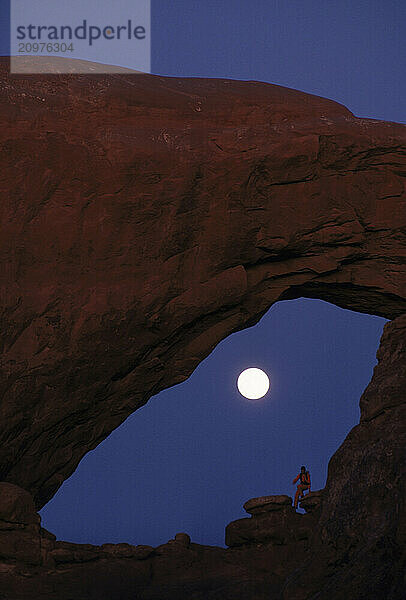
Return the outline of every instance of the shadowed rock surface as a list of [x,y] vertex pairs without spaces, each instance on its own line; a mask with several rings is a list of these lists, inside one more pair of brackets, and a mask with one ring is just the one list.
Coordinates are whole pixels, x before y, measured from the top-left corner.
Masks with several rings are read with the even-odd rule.
[[379,361],[371,381],[361,398],[361,423],[353,428],[329,462],[327,485],[323,494],[322,509],[316,536],[313,542],[313,556],[299,576],[287,585],[284,598],[307,598],[306,588],[323,590],[323,597],[337,599],[348,598],[361,599],[370,596],[392,600],[404,598],[406,579],[406,517],[405,513],[406,483],[406,314],[385,326],[377,356]]
[[[7,599],[31,599],[52,600],[57,593],[58,600],[79,599],[105,600],[113,598],[165,599],[192,598],[200,599],[209,598],[275,598],[279,596],[284,581],[289,573],[302,564],[304,556],[308,556],[310,529],[318,521],[294,512],[291,498],[285,497],[290,502],[270,512],[272,524],[268,523],[265,513],[231,523],[226,530],[226,543],[233,547],[227,549],[194,544],[186,533],[177,533],[175,538],[155,548],[148,546],[123,543],[102,545],[78,544],[56,540],[55,536],[39,526],[39,517],[33,506],[28,521],[37,523],[36,528],[11,522],[7,532],[0,531],[6,540],[19,542],[10,544],[6,553],[0,539],[0,594],[5,591]],[[27,492],[16,486],[4,483],[7,497],[0,497],[0,510],[12,504],[11,497],[17,507],[21,497],[29,497]],[[239,521],[256,522],[255,535],[245,536]],[[238,540],[236,526],[240,527]]]
[[[251,518],[244,518],[232,522],[226,527],[225,540],[227,546],[233,547],[247,544],[264,543],[271,543],[276,546],[285,546],[290,544],[292,553],[300,556],[309,546],[308,542],[317,524],[317,520],[313,516],[298,514],[292,505],[292,498],[285,496],[267,496],[253,499],[244,504],[244,509],[251,513]],[[321,492],[316,492],[318,499]]]
[[273,495],[271,496],[265,496],[251,499],[244,503],[243,507],[248,513],[252,515],[270,512],[275,511],[279,511],[287,507],[292,507],[292,500],[289,496],[285,495]]
[[[28,490],[38,511],[75,469],[81,458],[158,391],[184,380],[226,335],[256,323],[275,301],[305,296],[329,301],[339,306],[396,320],[386,325],[373,379],[361,399],[361,421],[331,460],[319,521],[300,566],[290,552],[270,573],[267,552],[250,544],[228,550],[176,543],[179,571],[164,552],[159,559],[167,581],[167,596],[141,594],[138,574],[133,581],[139,598],[181,598],[177,577],[191,585],[189,598],[270,598],[303,599],[326,593],[332,598],[402,597],[404,554],[404,482],[405,297],[405,126],[355,117],[346,108],[334,102],[270,84],[213,79],[170,78],[148,75],[7,75],[7,59],[0,60],[1,161],[0,315],[1,331],[0,479]],[[74,570],[51,569],[52,589],[77,591],[76,597],[91,598],[96,587],[78,591],[98,573],[107,590],[125,583],[111,554],[102,572],[90,559]],[[40,564],[37,579],[30,577],[27,586],[47,586]],[[12,571],[19,559],[5,558],[2,578]],[[234,557],[226,569],[217,556]],[[145,582],[153,580],[145,557]],[[60,545],[60,557],[75,551]]]
[[313,491],[305,495],[305,497],[301,500],[299,500],[299,506],[304,509],[308,513],[314,513],[320,509],[321,507],[322,494],[322,490],[316,490],[318,491]]

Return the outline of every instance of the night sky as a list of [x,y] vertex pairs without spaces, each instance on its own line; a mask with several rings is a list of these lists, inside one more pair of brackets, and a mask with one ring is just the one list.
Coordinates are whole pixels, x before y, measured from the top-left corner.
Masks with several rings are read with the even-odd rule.
[[[232,520],[247,516],[241,505],[250,497],[281,493],[294,495],[292,481],[303,463],[310,471],[314,490],[324,487],[329,459],[359,419],[359,397],[371,378],[376,352],[385,319],[347,311],[321,301],[302,299],[275,304],[256,326],[230,336],[219,345],[186,382],[158,394],[134,414],[93,451],[89,453],[41,513],[42,525],[64,540],[84,543],[125,542],[157,546],[185,530],[196,543],[224,545],[224,527]],[[357,116],[404,122],[405,71],[404,29],[406,5],[400,1],[327,2],[280,0],[209,0],[152,1],[152,72],[160,75],[214,77],[266,81],[327,97],[346,105]],[[260,401],[245,400],[236,390],[236,380],[242,369],[253,366],[263,368],[271,378],[271,391]],[[3,53],[7,53],[5,28],[1,29]]]

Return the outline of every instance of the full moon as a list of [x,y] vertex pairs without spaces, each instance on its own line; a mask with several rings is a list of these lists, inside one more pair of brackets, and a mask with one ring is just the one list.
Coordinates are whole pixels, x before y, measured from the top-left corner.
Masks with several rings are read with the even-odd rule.
[[269,378],[265,372],[258,368],[248,368],[239,375],[237,382],[237,386],[240,394],[249,399],[258,399],[263,397],[267,392],[269,388]]

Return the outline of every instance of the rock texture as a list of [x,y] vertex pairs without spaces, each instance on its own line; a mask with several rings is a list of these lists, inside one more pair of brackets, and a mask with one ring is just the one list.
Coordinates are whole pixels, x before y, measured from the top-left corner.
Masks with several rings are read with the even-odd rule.
[[[388,394],[378,415],[369,419],[362,417],[330,461],[326,488],[307,495],[301,502],[308,514],[302,515],[293,512],[291,498],[284,496],[266,496],[249,500],[244,505],[252,517],[231,522],[226,529],[227,549],[201,546],[192,542],[186,533],[178,533],[173,540],[154,548],[145,545],[111,544],[96,546],[58,541],[52,534],[41,527],[30,494],[14,485],[2,483],[0,489],[0,593],[8,600],[53,600],[56,593],[59,600],[109,600],[115,596],[127,600],[177,600],[192,597],[196,599],[300,600],[324,598],[362,600],[367,597],[403,600],[406,568],[405,470],[405,450],[406,434],[405,403],[393,402]],[[385,326],[374,375],[364,395],[374,401],[373,390],[390,388],[395,400],[402,397],[404,370],[393,373],[391,366],[395,355],[399,365],[404,365],[406,357],[406,314]]]
[[[199,545],[192,542],[188,534],[179,532],[172,540],[155,548],[141,545],[134,546],[128,543],[95,545],[79,544],[56,540],[54,535],[38,526],[28,539],[25,530],[17,530],[15,538],[27,548],[24,555],[17,544],[10,548],[6,556],[0,554],[0,597],[9,600],[70,600],[110,600],[114,598],[145,600],[176,600],[180,598],[236,600],[246,598],[260,600],[279,597],[283,583],[289,573],[299,567],[308,553],[308,529],[311,525],[308,515],[295,514],[290,497],[288,502],[268,511],[274,530],[278,530],[278,536],[269,535],[269,521],[264,513],[231,523],[226,531],[231,547],[226,549]],[[243,532],[240,521],[256,521],[256,536],[234,542],[238,527],[240,536]],[[29,497],[27,492],[11,485],[16,496]],[[30,520],[39,523],[39,514],[30,512]],[[8,502],[0,497],[0,509]],[[35,561],[31,552],[35,548]]]
[[406,568],[406,392],[406,314],[385,325],[380,347],[377,353],[378,361],[372,380],[361,398],[361,423],[354,427],[330,461],[327,482],[323,497],[322,509],[316,534],[312,542],[312,557],[301,572],[297,572],[287,584],[283,598],[287,600],[308,599],[308,590],[323,590],[324,597],[339,600],[346,598],[361,600],[369,596],[391,600],[404,599]]
[[41,561],[40,528],[40,516],[36,513],[33,500],[29,493],[15,485],[1,482],[0,485],[0,564],[4,562],[14,561],[29,565],[39,565]]
[[[268,496],[251,499],[243,507],[251,514],[251,518],[240,519],[229,524],[226,528],[225,540],[227,546],[231,547],[259,543],[269,543],[276,546],[285,546],[290,545],[290,552],[294,555],[301,555],[308,547],[308,542],[317,523],[313,516],[298,514],[292,506],[292,498],[285,496]],[[314,493],[319,502],[321,491]]]
[[346,108],[334,102],[289,89],[263,83],[140,75],[8,75],[5,58],[0,66],[0,112],[5,120],[0,132],[2,233],[0,242],[1,380],[0,479],[21,485],[32,494],[39,510],[73,471],[84,454],[99,443],[130,414],[160,390],[185,379],[218,342],[232,332],[254,324],[275,301],[299,296],[318,297],[348,308],[394,318],[406,310],[404,280],[402,276],[402,231],[406,218],[404,189],[406,128],[396,124],[355,118]]
[[321,509],[322,493],[321,489],[316,491],[313,491],[305,495],[305,497],[301,500],[299,500],[299,506],[304,509],[306,513],[316,513]]
[[272,495],[270,496],[265,496],[251,499],[244,503],[243,507],[248,513],[252,515],[271,512],[274,511],[279,511],[287,507],[292,507],[292,500],[289,496],[285,495]]
[[[194,545],[172,544],[182,581],[190,583],[189,597],[228,597],[215,592],[235,579],[235,568],[242,577],[233,597],[260,598],[282,593],[287,600],[321,597],[361,599],[373,597],[401,598],[404,537],[404,315],[406,311],[405,272],[405,126],[354,117],[345,107],[328,100],[269,84],[223,80],[167,78],[149,75],[8,75],[5,58],[0,61],[1,166],[0,309],[1,337],[0,480],[23,487],[33,498],[38,511],[75,469],[81,458],[159,390],[184,380],[226,335],[256,323],[274,302],[303,296],[324,299],[343,307],[396,319],[386,326],[375,374],[361,401],[361,424],[351,432],[332,460],[318,525],[307,552],[305,569],[293,562],[291,574],[263,567],[266,553],[258,559],[259,571],[250,585],[250,573],[255,572],[255,546],[202,550],[214,569],[205,571],[207,583],[217,581],[212,596],[204,595],[185,565],[198,565],[202,555],[191,555]],[[78,590],[78,584],[100,572],[90,559],[77,570],[58,571],[51,588]],[[101,580],[107,589],[121,578],[110,552]],[[224,568],[217,557],[223,551],[246,562]],[[163,551],[162,568],[174,589],[173,563]],[[40,575],[27,581],[26,590],[47,585]],[[4,557],[2,576],[21,559]],[[58,545],[59,557],[77,551]],[[39,535],[46,545],[53,544],[52,536]],[[80,557],[94,551],[85,547]],[[37,529],[28,533],[37,540]],[[147,565],[143,577],[151,577]]]

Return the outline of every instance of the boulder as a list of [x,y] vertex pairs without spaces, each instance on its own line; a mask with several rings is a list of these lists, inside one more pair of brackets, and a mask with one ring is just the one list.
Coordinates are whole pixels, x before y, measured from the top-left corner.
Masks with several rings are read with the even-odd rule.
[[30,493],[18,486],[7,482],[0,482],[0,520],[7,523],[27,525],[40,523],[40,516],[37,514],[33,499]]
[[16,485],[6,482],[0,482],[0,559],[17,561],[23,564],[38,565],[41,561],[40,522],[40,517],[36,511],[32,496],[25,490]]
[[188,547],[190,546],[191,540],[190,536],[186,533],[182,533],[177,533],[175,536],[174,541],[183,546]]
[[313,513],[317,510],[320,509],[321,505],[323,490],[315,490],[305,495],[305,497],[301,500],[299,502],[300,507],[304,509],[308,513]]
[[243,507],[248,513],[253,515],[258,514],[276,511],[279,511],[287,507],[292,507],[292,498],[286,495],[271,495],[269,496],[264,496],[251,499],[244,503]]
[[243,505],[246,511],[251,513],[251,518],[237,519],[226,526],[225,542],[227,546],[234,547],[249,544],[269,544],[281,546],[295,543],[302,540],[308,540],[315,523],[305,515],[297,514],[292,505],[292,498],[284,495],[277,495],[252,498]]

